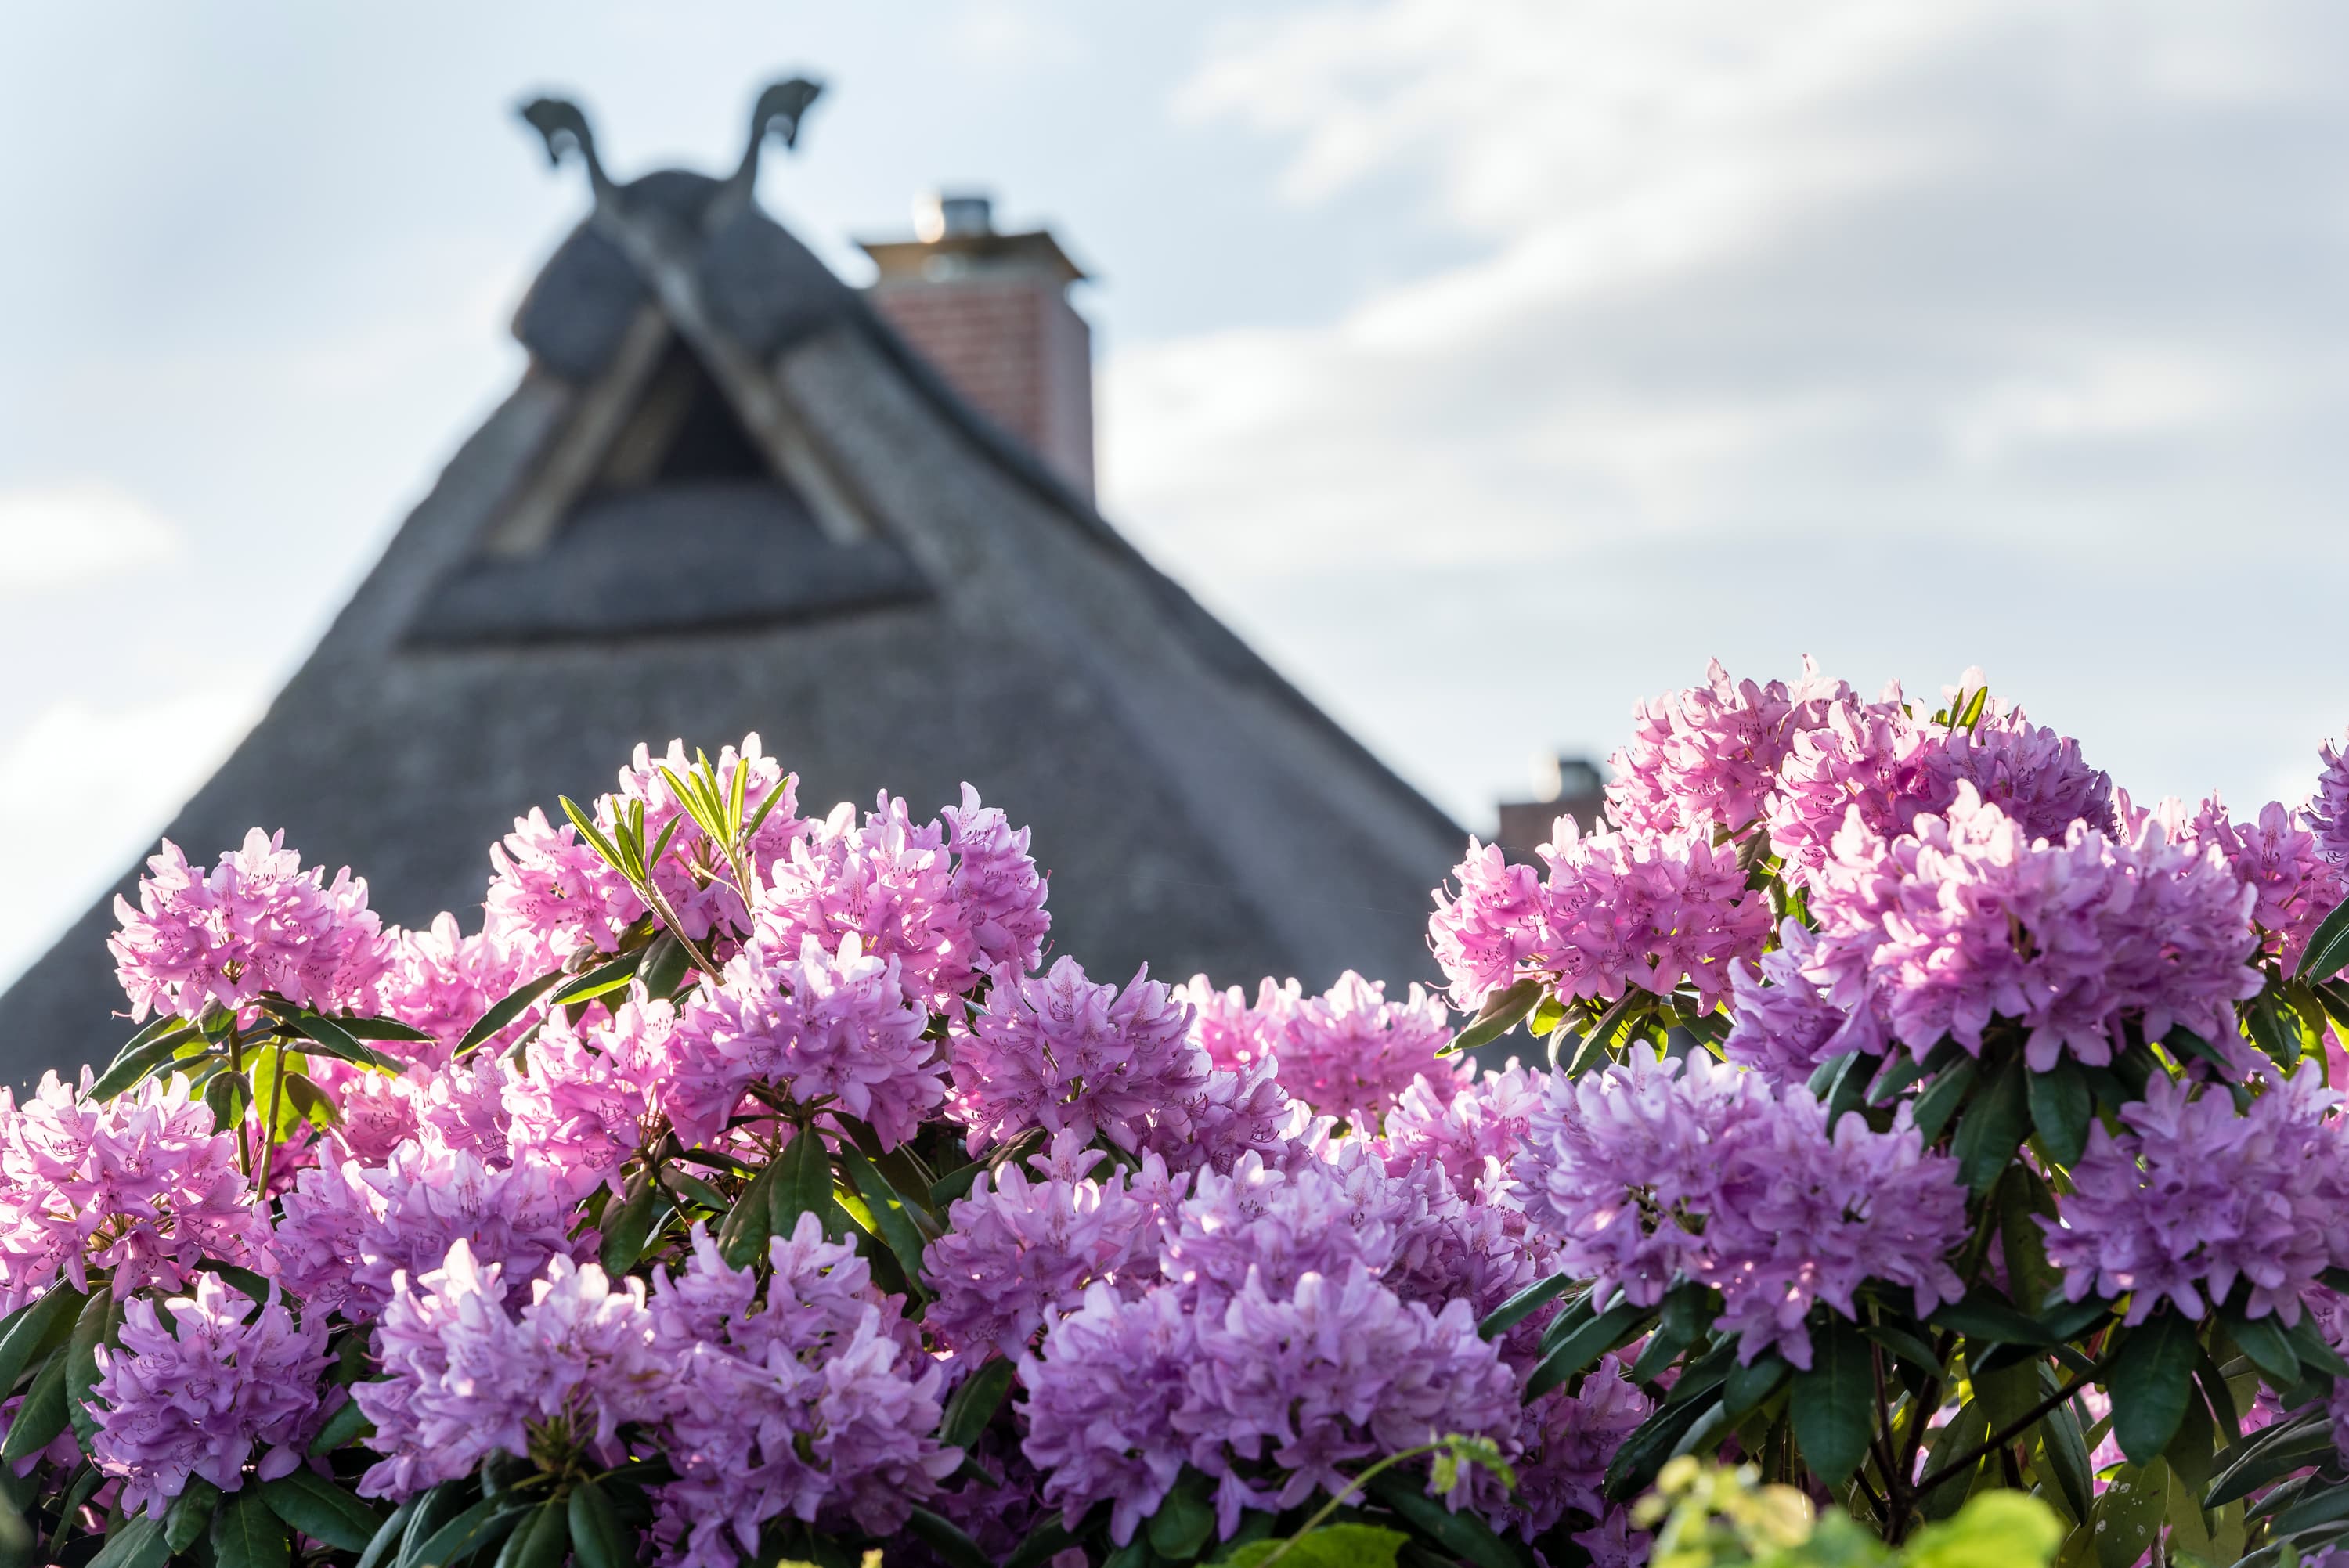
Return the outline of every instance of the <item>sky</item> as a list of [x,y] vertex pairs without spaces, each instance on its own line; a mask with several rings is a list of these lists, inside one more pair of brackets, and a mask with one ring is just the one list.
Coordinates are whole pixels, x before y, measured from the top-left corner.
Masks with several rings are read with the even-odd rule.
[[2299,799],[2349,715],[2349,13],[2322,4],[1817,0],[1407,0],[1150,7],[916,0],[887,7],[764,4],[191,7],[122,0],[12,13],[0,66],[0,761],[18,799],[0,910],[0,978],[14,974],[131,860],[260,713],[442,464],[523,369],[506,325],[524,284],[585,206],[576,166],[553,172],[512,107],[551,88],[585,102],[611,169],[730,168],[756,87],[799,70],[830,84],[794,158],[769,157],[761,199],[849,278],[867,275],[851,238],[905,232],[913,198],[938,184],[991,187],[1006,222],[1048,222],[1091,270],[1105,514],[1466,828],[1526,791],[1536,754],[1611,750],[1640,697],[1698,680],[1715,655],[1738,676],[1793,676],[1806,654],[1870,694],[1892,678],[1927,697],[1973,665],[2138,795]]

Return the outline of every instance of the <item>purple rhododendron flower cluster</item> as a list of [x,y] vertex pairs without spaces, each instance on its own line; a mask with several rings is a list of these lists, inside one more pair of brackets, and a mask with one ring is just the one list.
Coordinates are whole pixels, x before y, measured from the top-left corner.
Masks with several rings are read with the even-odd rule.
[[[2150,1461],[2139,1335],[2258,1363],[2242,1433],[2349,1430],[2349,1398],[2323,1385],[2344,1328],[2349,1128],[2323,1074],[2349,1003],[2335,945],[2349,887],[2349,767],[2333,748],[2304,808],[2136,807],[2064,737],[1963,677],[1934,713],[1823,676],[1741,683],[1714,664],[1702,685],[1641,707],[1598,824],[1565,819],[1528,861],[1471,840],[1427,926],[1444,991],[1352,973],[1240,986],[1096,982],[1053,938],[1030,835],[969,788],[927,820],[897,797],[802,818],[794,779],[750,737],[717,755],[640,747],[606,795],[522,817],[492,851],[481,923],[384,928],[347,872],[331,880],[260,831],[205,872],[167,844],[121,915],[112,951],[139,1034],[110,1068],[0,1098],[0,1306],[27,1315],[0,1337],[16,1499],[80,1562],[87,1534],[228,1507],[243,1530],[342,1490],[352,1532],[373,1498],[448,1518],[590,1527],[599,1489],[623,1551],[671,1568],[892,1553],[1097,1568],[1118,1553],[1212,1563],[1236,1533],[1292,1530],[1334,1495],[1445,1559],[1527,1557],[1635,1564],[1648,1546],[1627,1505],[1674,1445],[1774,1465],[1898,1539],[1947,1468],[2079,1503],[2039,1437],[1967,1443],[1958,1407],[2002,1372],[2075,1378],[2117,1463]],[[1859,1385],[1866,1446],[1831,1474],[1818,1410]],[[347,1568],[352,1547],[310,1538],[303,1560]],[[529,1561],[520,1533],[480,1549]]]
[[1579,1082],[1555,1078],[1514,1170],[1528,1214],[1560,1241],[1563,1265],[1593,1280],[1594,1296],[1653,1305],[1680,1279],[1716,1288],[1725,1303],[1722,1326],[1738,1332],[1742,1361],[1773,1347],[1798,1368],[1811,1365],[1811,1344],[1803,1326],[1814,1302],[1824,1301],[1848,1318],[1858,1315],[1853,1293],[1870,1278],[1907,1289],[1921,1316],[1964,1288],[1944,1257],[1965,1235],[1965,1208],[1951,1159],[1927,1151],[1905,1117],[1880,1134],[1852,1112],[1830,1129],[1820,1103],[1799,1087],[1777,1091],[1765,1080],[1699,1054],[1676,1061],[1640,1048],[1624,1063]]
[[300,1325],[275,1295],[256,1304],[213,1274],[197,1274],[191,1295],[173,1297],[162,1305],[136,1298],[126,1305],[118,1349],[97,1346],[92,1460],[100,1473],[121,1480],[120,1506],[159,1520],[195,1476],[228,1493],[241,1490],[246,1462],[262,1445],[256,1476],[265,1481],[297,1469],[320,1407],[318,1379],[327,1365],[324,1320]]
[[2070,1172],[2074,1191],[2059,1218],[2041,1217],[2049,1261],[2064,1270],[2065,1295],[2075,1301],[2094,1293],[2129,1299],[2126,1322],[2141,1322],[2166,1299],[2191,1316],[2229,1297],[2240,1279],[2250,1284],[2245,1315],[2298,1323],[2304,1304],[2324,1292],[2323,1272],[2349,1264],[2349,1236],[2340,1219],[2349,1209],[2349,1178],[2337,1109],[2343,1102],[2312,1063],[2277,1081],[2240,1113],[2224,1090],[2159,1078],[2149,1084],[2144,1099],[2119,1112],[2128,1130],[2115,1137],[2101,1123],[2091,1128],[2086,1151]]

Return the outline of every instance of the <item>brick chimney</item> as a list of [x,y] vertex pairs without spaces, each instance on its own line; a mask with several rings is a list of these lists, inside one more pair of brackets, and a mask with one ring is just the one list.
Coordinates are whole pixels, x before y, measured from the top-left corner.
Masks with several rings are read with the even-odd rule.
[[1094,489],[1090,330],[1067,298],[1069,285],[1085,277],[1047,230],[1004,234],[994,230],[991,200],[984,194],[952,191],[916,203],[915,239],[859,242],[879,270],[869,297],[885,318],[968,402],[1008,433],[1024,441],[1053,471],[1089,499]]
[[1542,866],[1535,850],[1550,841],[1557,817],[1572,814],[1586,834],[1597,827],[1604,800],[1605,779],[1599,765],[1585,757],[1551,755],[1536,758],[1533,800],[1499,802],[1495,839],[1510,860]]

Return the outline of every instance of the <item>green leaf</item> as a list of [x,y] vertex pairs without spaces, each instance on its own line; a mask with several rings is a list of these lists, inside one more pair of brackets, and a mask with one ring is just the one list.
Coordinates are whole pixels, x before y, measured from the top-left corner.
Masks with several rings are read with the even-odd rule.
[[2284,1328],[2304,1369],[2312,1369],[2337,1377],[2349,1376],[2349,1364],[2316,1327],[2313,1316],[2303,1314],[2299,1321]]
[[2094,1116],[2094,1093],[2082,1065],[2068,1054],[2060,1057],[2053,1071],[2031,1074],[2028,1078],[2028,1101],[2032,1122],[2050,1157],[2060,1166],[2073,1165],[2085,1150],[2088,1130]]
[[1561,1294],[1575,1283],[1568,1274],[1560,1273],[1520,1291],[1496,1308],[1479,1324],[1478,1331],[1481,1337],[1491,1340],[1503,1335]]
[[373,1434],[373,1425],[355,1399],[347,1399],[326,1420],[308,1446],[307,1451],[313,1456],[322,1456],[335,1451],[364,1436]]
[[1365,1490],[1441,1550],[1482,1568],[1525,1568],[1526,1559],[1513,1545],[1493,1532],[1479,1515],[1466,1510],[1454,1513],[1421,1490],[1417,1480],[1389,1470],[1371,1479]]
[[376,1016],[361,1016],[348,1012],[324,1016],[347,1032],[361,1039],[386,1039],[414,1043],[435,1044],[439,1038],[432,1034],[390,1018]]
[[2077,1520],[2085,1522],[2093,1510],[2095,1495],[2091,1458],[2073,1400],[2067,1400],[2043,1417],[2036,1429],[2049,1470]]
[[497,1559],[495,1568],[559,1568],[569,1553],[568,1509],[563,1497],[554,1497],[542,1503],[511,1532]]
[[691,965],[690,955],[681,942],[671,933],[663,930],[653,941],[642,965],[641,975],[649,995],[656,1000],[672,999],[677,994]]
[[92,1295],[77,1318],[65,1351],[65,1396],[67,1415],[85,1452],[90,1449],[98,1429],[88,1405],[99,1375],[94,1354],[99,1344],[114,1345],[121,1318],[121,1309],[109,1290]]
[[909,1211],[906,1201],[851,1139],[843,1138],[837,1150],[843,1171],[854,1190],[864,1202],[875,1223],[877,1234],[897,1258],[908,1282],[919,1288],[926,1287],[922,1270],[926,1241]]
[[1213,1537],[1216,1522],[1215,1511],[1204,1499],[1180,1487],[1168,1493],[1148,1522],[1149,1542],[1156,1554],[1172,1562],[1185,1562],[1195,1557]]
[[2324,917],[2313,932],[2295,970],[2294,978],[2304,980],[2328,980],[2349,963],[2349,900],[2345,900]]
[[607,1498],[594,1480],[584,1478],[574,1484],[568,1504],[570,1534],[579,1568],[635,1568],[636,1557],[633,1542],[624,1531]]
[[2053,1557],[2066,1533],[2051,1509],[2041,1500],[2013,1491],[1994,1491],[1974,1495],[1952,1519],[1922,1527],[1907,1545],[1901,1558],[1903,1568],[2040,1568]]
[[642,882],[641,875],[632,872],[618,850],[587,813],[566,795],[559,798],[560,807],[585,842],[592,846],[612,867],[634,882]]
[[1929,1315],[1929,1323],[1987,1343],[2008,1343],[2041,1347],[2056,1343],[2044,1324],[2018,1310],[1992,1286],[1977,1285],[1960,1302],[1943,1304]]
[[206,1532],[222,1495],[219,1487],[201,1475],[190,1474],[181,1492],[168,1507],[163,1523],[167,1547],[172,1555],[183,1553]]
[[2236,1345],[2278,1389],[2290,1388],[2300,1380],[2302,1367],[2290,1339],[2272,1315],[2255,1319],[2244,1317],[2239,1312],[2222,1311],[2228,1333]]
[[2054,1197],[2044,1180],[2026,1162],[2016,1162],[2002,1176],[1993,1200],[1998,1210],[2001,1243],[2010,1288],[2017,1302],[2042,1302],[2063,1285],[2063,1274],[2048,1262],[2045,1246],[2046,1232],[2038,1220],[2056,1218],[2058,1211]]
[[1621,1301],[1571,1332],[1541,1361],[1528,1378],[1525,1398],[1527,1404],[1598,1362],[1600,1357],[1644,1331],[1656,1316],[1656,1309],[1640,1307],[1625,1301]]
[[652,1166],[647,1163],[628,1184],[626,1202],[605,1231],[600,1258],[606,1274],[616,1276],[628,1273],[641,1257],[666,1205]]
[[[812,1212],[817,1216],[826,1237],[838,1239],[845,1233],[846,1217],[833,1198],[833,1179],[829,1152],[820,1133],[812,1128],[802,1128],[771,1168],[777,1173],[769,1191],[773,1234],[787,1237],[793,1233],[800,1215]],[[851,1146],[848,1140],[842,1140],[843,1150]]]
[[212,1115],[215,1130],[233,1129],[243,1121],[253,1099],[250,1081],[241,1070],[224,1069],[212,1076],[204,1087],[202,1099]]
[[2128,1568],[2147,1553],[2166,1516],[2170,1479],[2166,1466],[2158,1460],[2146,1466],[2124,1465],[2117,1470],[2096,1504],[2093,1523],[2100,1568]]
[[1472,1051],[1506,1034],[1534,1010],[1547,988],[1545,981],[1528,976],[1487,997],[1474,1022],[1453,1037],[1448,1051]]
[[1813,1366],[1808,1371],[1795,1371],[1789,1409],[1795,1435],[1812,1470],[1832,1489],[1842,1486],[1865,1459],[1875,1410],[1872,1357],[1868,1343],[1841,1317],[1832,1317],[1812,1335]]
[[12,1391],[19,1377],[41,1356],[63,1344],[86,1299],[85,1294],[60,1279],[47,1295],[15,1315],[5,1336],[0,1337],[0,1398]]
[[938,1435],[941,1444],[969,1450],[992,1419],[1008,1393],[1017,1372],[1015,1363],[1000,1356],[990,1358],[958,1386],[946,1406]]
[[211,1534],[218,1568],[286,1568],[292,1555],[286,1527],[257,1491],[247,1490],[230,1496],[213,1514]]
[[502,1542],[527,1511],[529,1505],[519,1505],[508,1495],[486,1497],[462,1511],[419,1542],[403,1551],[402,1568],[449,1568],[474,1556],[492,1543]]
[[911,1509],[907,1522],[909,1532],[925,1543],[938,1557],[955,1568],[994,1568],[993,1559],[954,1522],[931,1511],[917,1505]]
[[181,1041],[194,1032],[166,1034],[135,1049],[127,1048],[91,1086],[88,1097],[97,1101],[104,1102],[130,1088],[171,1060]]
[[298,1072],[288,1072],[284,1078],[284,1088],[289,1105],[299,1119],[323,1130],[329,1130],[341,1124],[342,1117],[338,1108],[324,1089],[305,1075]]
[[[337,1022],[306,1009],[287,1020],[291,1026],[329,1056],[397,1077],[406,1071],[404,1064],[367,1044]],[[256,1098],[262,1088],[256,1078]]]
[[2279,1016],[2271,995],[2262,995],[2245,1011],[2244,1021],[2253,1043],[2288,1070],[2297,1065],[2302,1056],[2302,1042],[2297,1025],[2289,1026]]
[[1772,1350],[1756,1357],[1751,1364],[1734,1366],[1728,1371],[1723,1387],[1723,1403],[1732,1417],[1740,1417],[1760,1406],[1774,1394],[1791,1371],[1791,1366],[1777,1353]]
[[423,1498],[421,1494],[404,1501],[398,1505],[360,1555],[355,1568],[381,1568],[386,1562],[395,1557]]
[[2132,1463],[2148,1467],[2158,1458],[2178,1429],[2193,1394],[2192,1374],[2200,1352],[2193,1324],[2178,1312],[2163,1311],[2131,1331],[2107,1372],[2106,1384],[2113,1401],[2113,1436]]
[[1970,1057],[1942,1070],[1916,1099],[1913,1119],[1926,1145],[1933,1144],[1978,1078],[1980,1070],[1979,1064]]
[[454,1054],[457,1057],[468,1055],[514,1021],[548,989],[563,978],[563,970],[557,969],[525,984],[492,1006],[464,1035]]
[[341,1550],[356,1553],[365,1551],[384,1523],[383,1516],[358,1498],[326,1478],[306,1470],[297,1470],[284,1478],[261,1483],[260,1494],[280,1519],[300,1532]]
[[638,948],[598,966],[567,984],[553,997],[551,1006],[564,1006],[586,1002],[625,988],[634,980],[648,949]]
[[[104,1546],[88,1563],[86,1568],[160,1568],[171,1553],[163,1525],[141,1513],[127,1519],[107,1533]],[[243,1568],[223,1561],[221,1568]]]
[[[1927,1465],[1928,1473],[1942,1470],[1985,1442],[1991,1431],[1987,1412],[1979,1400],[1968,1399],[1947,1424],[1930,1434],[1930,1460]],[[1927,1519],[1943,1519],[1954,1515],[1971,1490],[1974,1477],[1992,1456],[1984,1456],[1938,1483],[1920,1499],[1920,1511]]]
[[1399,1550],[1410,1537],[1382,1527],[1361,1522],[1332,1523],[1295,1536],[1252,1541],[1236,1547],[1217,1562],[1214,1568],[1256,1568],[1277,1552],[1281,1553],[1278,1568],[1395,1568]]
[[1649,1490],[1664,1463],[1682,1450],[1692,1431],[1711,1426],[1717,1430],[1723,1411],[1720,1402],[1693,1395],[1683,1398],[1677,1384],[1671,1398],[1625,1439],[1609,1461],[1604,1482],[1604,1495],[1620,1501]]
[[743,1186],[719,1230],[717,1241],[722,1255],[732,1267],[745,1267],[765,1253],[773,1214],[770,1193],[779,1179],[780,1160],[762,1168]]
[[1961,1178],[1976,1197],[1989,1192],[2013,1157],[2029,1127],[2025,1064],[2016,1056],[1997,1068],[1974,1101],[1968,1107],[1953,1138],[1951,1152],[1960,1161]]
[[61,1349],[52,1354],[34,1380],[0,1447],[0,1460],[13,1461],[30,1457],[47,1447],[67,1426],[66,1386],[67,1353]]

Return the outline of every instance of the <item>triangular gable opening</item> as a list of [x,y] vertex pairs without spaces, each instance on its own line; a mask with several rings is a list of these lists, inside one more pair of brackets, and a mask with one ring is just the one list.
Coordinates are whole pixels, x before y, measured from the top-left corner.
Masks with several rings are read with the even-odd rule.
[[591,641],[742,629],[853,613],[926,596],[927,587],[900,548],[869,531],[849,539],[824,526],[804,487],[788,479],[699,357],[665,327],[636,366],[616,366],[605,384],[587,390],[530,483],[484,536],[480,550],[437,583],[408,631],[411,646]]

